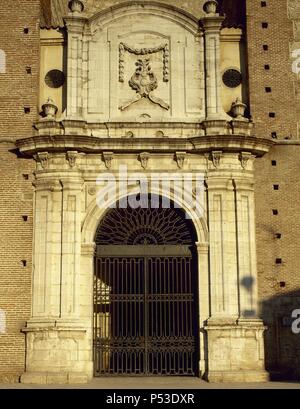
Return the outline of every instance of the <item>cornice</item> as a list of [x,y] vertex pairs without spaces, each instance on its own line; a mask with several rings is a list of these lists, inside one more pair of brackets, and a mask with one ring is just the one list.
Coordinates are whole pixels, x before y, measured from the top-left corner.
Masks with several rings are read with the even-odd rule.
[[23,139],[16,141],[16,145],[22,155],[30,157],[40,152],[65,152],[73,150],[84,153],[120,152],[120,153],[145,151],[150,152],[171,152],[175,153],[181,151],[192,153],[202,153],[215,151],[230,152],[249,152],[256,156],[263,156],[275,144],[272,140],[242,135],[214,135],[198,136],[190,138],[161,138],[157,137],[125,139],[127,138],[115,138],[97,137],[81,135],[51,135],[39,136]]

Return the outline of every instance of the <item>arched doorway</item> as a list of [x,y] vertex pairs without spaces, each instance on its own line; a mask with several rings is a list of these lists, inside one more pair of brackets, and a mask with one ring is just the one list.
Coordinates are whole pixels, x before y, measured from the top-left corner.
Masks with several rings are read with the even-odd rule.
[[120,201],[114,209],[110,209],[100,223],[95,237],[96,247],[94,273],[94,375],[198,375],[198,369],[198,290],[197,257],[194,246],[197,239],[193,224],[179,208],[164,208],[161,197],[156,208],[151,208],[150,203],[147,208],[120,208]]

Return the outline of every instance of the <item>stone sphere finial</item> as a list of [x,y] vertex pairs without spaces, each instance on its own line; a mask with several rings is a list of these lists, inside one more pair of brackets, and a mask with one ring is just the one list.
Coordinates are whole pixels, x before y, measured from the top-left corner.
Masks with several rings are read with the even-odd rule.
[[240,119],[244,118],[244,116],[247,105],[243,103],[239,97],[232,103],[232,105],[231,110],[233,115],[236,119]]
[[209,15],[216,14],[218,3],[216,0],[210,0],[206,1],[203,7],[204,11]]
[[84,9],[84,5],[82,1],[78,0],[70,0],[68,6],[72,13],[78,14],[82,13]]
[[55,118],[58,108],[53,101],[49,96],[45,104],[42,105],[42,108],[44,116],[48,119],[52,119]]

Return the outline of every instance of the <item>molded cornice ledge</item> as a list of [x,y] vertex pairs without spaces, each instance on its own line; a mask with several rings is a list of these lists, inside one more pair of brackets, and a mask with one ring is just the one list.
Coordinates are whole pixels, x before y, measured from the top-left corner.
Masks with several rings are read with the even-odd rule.
[[264,156],[275,143],[271,140],[252,136],[232,134],[233,135],[213,135],[199,136],[191,138],[160,138],[156,137],[146,138],[136,138],[128,140],[123,138],[107,138],[79,135],[56,135],[40,136],[17,140],[16,145],[20,152],[26,156],[31,157],[40,152],[64,152],[76,149],[77,152],[90,153],[99,153],[107,151],[120,152],[138,152],[142,151],[161,152],[172,152],[183,151],[197,154],[221,150],[224,152],[248,152],[256,156]]
[[258,138],[253,136],[241,135],[233,134],[235,135],[210,135],[208,136],[191,138],[190,141],[193,145],[194,149],[197,153],[202,153],[209,152],[217,150],[221,150],[224,152],[248,152],[256,156],[260,157],[267,153],[274,144],[272,140],[262,138]]

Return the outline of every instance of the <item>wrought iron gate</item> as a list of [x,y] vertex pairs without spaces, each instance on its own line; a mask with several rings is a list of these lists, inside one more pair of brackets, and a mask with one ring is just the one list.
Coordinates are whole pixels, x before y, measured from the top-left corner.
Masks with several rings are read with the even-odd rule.
[[196,284],[196,275],[193,271],[193,260],[189,246],[178,245],[164,246],[158,245],[108,246],[98,247],[95,259],[94,318],[94,368],[95,376],[108,375],[195,375],[197,371],[197,341]]
[[144,199],[145,207],[133,208],[117,204],[116,208],[110,209],[99,225],[95,238],[97,249],[95,257],[94,320],[94,376],[110,375],[197,375],[198,354],[197,283],[197,265],[192,249],[197,239],[192,222],[186,218],[181,209],[165,207],[162,198],[152,196]]

